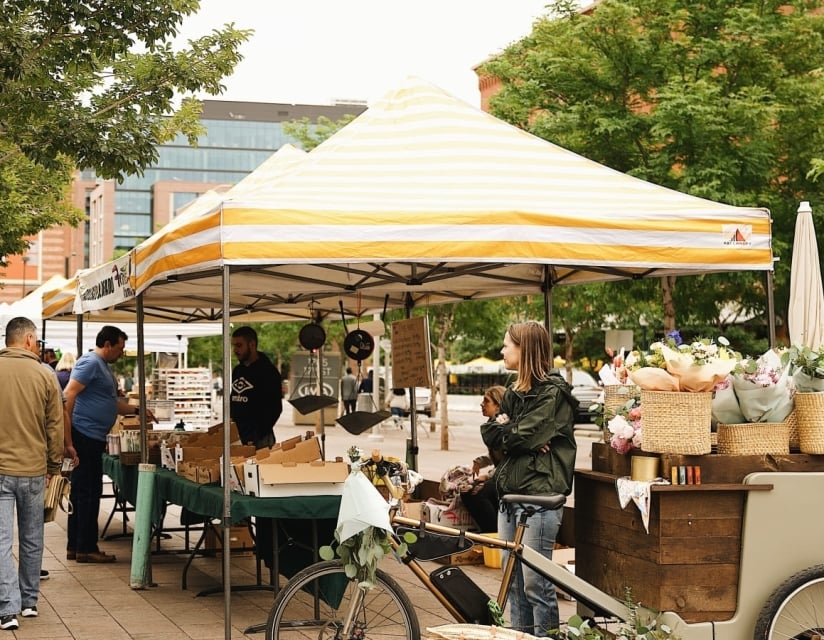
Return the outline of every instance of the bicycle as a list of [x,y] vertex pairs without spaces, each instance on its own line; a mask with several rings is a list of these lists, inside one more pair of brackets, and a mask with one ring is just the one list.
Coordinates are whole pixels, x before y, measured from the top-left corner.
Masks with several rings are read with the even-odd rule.
[[[714,622],[687,623],[674,612],[654,612],[639,606],[638,612],[672,628],[682,640],[743,640],[750,637],[760,640],[817,640],[824,637],[824,613],[824,565],[809,561],[818,556],[813,546],[822,520],[806,509],[800,511],[790,497],[805,494],[820,495],[824,488],[824,473],[771,472],[750,474],[744,481],[761,489],[752,493],[743,532],[752,531],[750,543],[742,544],[742,573],[750,577],[740,583],[738,609],[732,619]],[[295,575],[279,590],[266,624],[266,640],[287,640],[310,637],[325,640],[353,640],[381,638],[420,639],[420,628],[413,604],[397,582],[379,568],[375,589],[363,590],[347,577],[339,561],[315,563]],[[451,554],[465,551],[469,542],[508,551],[496,603],[503,612],[516,561],[521,562],[545,576],[571,596],[595,619],[606,625],[630,620],[629,606],[521,543],[530,512],[528,507],[517,524],[515,540],[509,541],[403,517],[393,511],[391,545],[396,550],[401,547],[400,537],[408,531],[445,537],[438,543],[452,546]],[[491,598],[475,586],[484,602],[473,601],[470,592],[478,594],[464,580],[455,592],[436,583],[417,560],[430,559],[416,555],[413,544],[400,559],[459,623],[489,623],[476,617]],[[560,508],[566,499],[557,494],[548,496],[504,496],[503,502],[536,505],[537,509]],[[785,518],[784,526],[768,539],[755,529],[763,530],[768,515],[778,514]],[[766,586],[753,579],[760,571],[773,571],[779,559],[787,564],[789,573],[770,576]],[[790,540],[796,543],[793,556],[777,551]]]
[[[413,605],[399,584],[385,572],[378,568],[376,586],[369,590],[360,589],[355,582],[346,577],[340,561],[326,561],[312,565],[293,576],[279,592],[272,607],[266,626],[266,640],[304,637],[327,638],[420,638],[420,629]],[[500,611],[504,611],[516,561],[536,568],[551,562],[522,543],[528,518],[539,511],[561,508],[567,499],[561,493],[542,496],[505,495],[503,502],[525,506],[512,542],[480,534],[394,515],[391,521],[396,534],[389,542],[396,553],[404,533],[413,533],[418,540],[408,546],[400,559],[458,622],[490,623],[494,621],[489,610],[490,597],[472,582],[470,578],[454,567],[429,573],[419,562],[465,551],[475,543],[508,551],[509,556],[495,603]],[[610,598],[610,614],[629,615],[626,605]],[[567,593],[586,599],[587,584],[582,584],[578,590],[565,586]],[[554,564],[537,570],[554,574],[557,569],[574,578],[567,569]],[[606,611],[601,603],[595,609]]]

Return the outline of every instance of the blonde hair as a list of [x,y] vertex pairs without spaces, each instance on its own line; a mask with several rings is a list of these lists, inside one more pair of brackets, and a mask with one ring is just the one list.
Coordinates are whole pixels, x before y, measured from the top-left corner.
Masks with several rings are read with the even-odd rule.
[[66,370],[67,371],[71,371],[76,363],[76,358],[74,354],[69,351],[65,351],[62,355],[55,368],[56,371]]
[[546,378],[552,367],[550,355],[550,339],[546,328],[535,320],[521,323],[514,323],[509,326],[507,332],[514,345],[520,348],[520,361],[516,380],[513,384],[513,390],[525,392],[530,390],[535,382]]
[[500,408],[506,388],[500,385],[495,385],[486,389],[484,393],[484,397],[488,399],[495,404]]

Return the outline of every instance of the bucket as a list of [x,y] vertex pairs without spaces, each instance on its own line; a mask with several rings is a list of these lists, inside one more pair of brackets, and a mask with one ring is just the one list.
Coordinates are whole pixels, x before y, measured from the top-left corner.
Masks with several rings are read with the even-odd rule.
[[[501,568],[502,564],[501,549],[496,547],[492,548],[484,546],[483,549],[484,566],[491,568]],[[498,538],[498,533],[484,533],[483,535],[494,538]]]
[[659,457],[635,455],[631,457],[631,479],[635,481],[650,482],[655,480],[659,475]]

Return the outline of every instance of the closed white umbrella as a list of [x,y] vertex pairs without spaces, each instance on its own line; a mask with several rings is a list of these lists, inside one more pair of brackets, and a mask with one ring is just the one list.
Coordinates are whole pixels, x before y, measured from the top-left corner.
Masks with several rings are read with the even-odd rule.
[[805,345],[816,351],[824,340],[824,289],[822,282],[818,250],[811,206],[808,201],[802,201],[797,211],[791,270],[788,322],[791,345]]

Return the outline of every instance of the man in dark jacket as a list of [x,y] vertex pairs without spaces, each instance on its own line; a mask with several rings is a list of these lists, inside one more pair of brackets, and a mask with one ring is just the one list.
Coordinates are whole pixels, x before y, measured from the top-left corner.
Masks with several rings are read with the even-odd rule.
[[252,443],[259,449],[265,447],[269,448],[275,443],[274,426],[282,412],[282,376],[266,355],[257,351],[257,333],[250,327],[241,327],[233,332],[232,339],[233,352],[239,363],[233,369],[231,389],[231,418],[237,425],[241,441],[245,444]]

